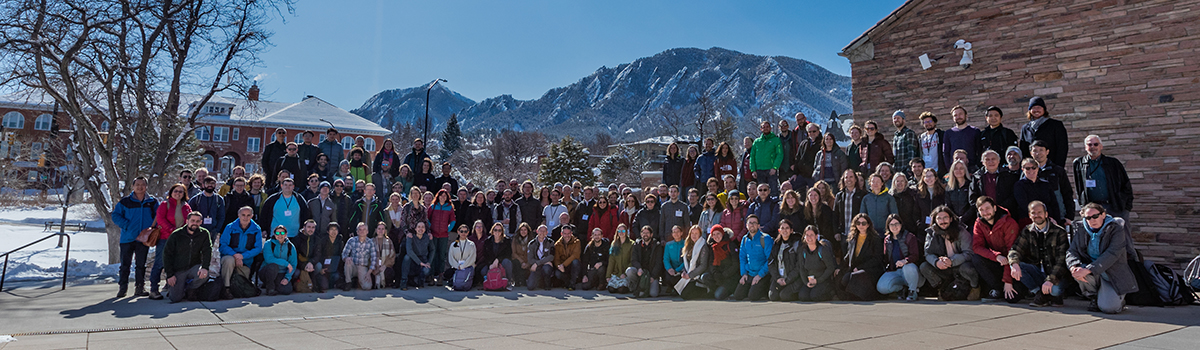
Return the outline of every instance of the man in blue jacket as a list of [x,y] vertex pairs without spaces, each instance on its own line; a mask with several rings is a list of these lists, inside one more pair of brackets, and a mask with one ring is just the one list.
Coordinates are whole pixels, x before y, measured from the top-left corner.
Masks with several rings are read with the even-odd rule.
[[711,138],[706,138],[703,143],[704,149],[703,153],[699,156],[694,165],[693,170],[695,178],[695,188],[705,192],[707,180],[715,177],[715,157],[714,145],[715,141]]
[[211,176],[207,176],[202,182],[202,191],[191,198],[188,202],[192,210],[199,212],[202,216],[202,222],[201,226],[211,233],[210,242],[217,237],[214,237],[220,232],[225,219],[226,205],[224,198],[216,193],[217,180]]
[[736,300],[743,300],[749,298],[750,301],[757,301],[766,297],[770,287],[769,268],[770,255],[774,243],[772,238],[760,229],[759,218],[752,214],[746,218],[747,234],[742,239],[739,252],[739,256],[741,275],[738,285],[732,297]]
[[136,262],[136,297],[149,296],[148,292],[144,289],[146,273],[146,260],[149,247],[136,240],[140,232],[153,226],[158,203],[155,198],[147,194],[147,179],[143,177],[138,177],[133,180],[133,192],[128,196],[122,199],[115,205],[111,214],[112,221],[121,229],[120,242],[120,265],[118,282],[119,286],[118,298],[126,297],[131,263]]
[[763,183],[758,185],[757,190],[758,196],[754,198],[748,208],[748,213],[755,215],[759,218],[761,230],[774,237],[776,234],[780,217],[780,205],[778,199],[770,196],[770,188],[768,184]]
[[246,206],[238,210],[238,220],[226,226],[220,238],[221,270],[220,274],[223,280],[222,299],[232,299],[233,297],[230,291],[230,278],[235,271],[249,279],[252,264],[262,251],[263,243],[261,227],[253,219],[254,215],[253,208]]

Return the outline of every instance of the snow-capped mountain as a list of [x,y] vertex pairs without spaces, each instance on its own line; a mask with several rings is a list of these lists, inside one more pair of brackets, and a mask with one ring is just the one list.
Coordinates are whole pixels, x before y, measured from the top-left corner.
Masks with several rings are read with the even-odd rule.
[[[849,77],[838,75],[808,61],[782,56],[757,56],[719,48],[707,49],[681,48],[673,49],[611,68],[604,67],[568,86],[551,89],[538,99],[520,100],[504,95],[464,106],[469,100],[448,90],[440,93],[447,98],[432,100],[431,119],[441,125],[451,112],[457,111],[464,130],[491,129],[539,130],[551,135],[570,135],[587,138],[598,132],[607,132],[619,140],[632,140],[663,134],[663,110],[672,109],[685,119],[694,121],[698,110],[697,97],[708,96],[714,100],[722,114],[736,118],[741,129],[754,134],[756,120],[789,117],[802,110],[811,121],[824,125],[832,110],[842,114],[851,113],[851,82]],[[354,112],[389,128],[395,120],[422,120],[424,108],[423,88],[386,91],[375,96]],[[410,114],[408,106],[420,107]],[[690,125],[684,132],[696,133]]]
[[[386,128],[394,130],[397,125],[411,123],[419,128],[423,126],[425,114],[426,90],[427,86],[388,90],[375,94],[360,107],[350,112],[372,121]],[[443,128],[450,115],[468,107],[475,105],[474,101],[446,88],[439,83],[429,91],[430,110],[429,108],[430,130],[439,130]]]

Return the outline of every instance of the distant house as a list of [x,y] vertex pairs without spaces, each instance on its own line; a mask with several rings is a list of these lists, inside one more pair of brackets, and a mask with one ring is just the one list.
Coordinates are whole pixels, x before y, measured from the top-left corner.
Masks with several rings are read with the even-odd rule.
[[[1200,144],[1194,141],[1200,130],[1195,124],[1200,113],[1200,0],[1099,1],[1089,0],[1060,0],[952,1],[909,0],[847,45],[840,54],[851,61],[854,121],[877,120],[884,135],[892,136],[891,113],[902,108],[910,118],[928,110],[940,116],[942,128],[949,128],[949,108],[960,104],[968,110],[970,124],[984,126],[984,109],[993,105],[1005,110],[1004,125],[1019,132],[1031,97],[1043,96],[1051,116],[1065,122],[1070,140],[1069,158],[1084,156],[1083,138],[1094,133],[1105,140],[1105,154],[1122,159],[1132,180],[1135,198],[1131,219],[1136,245],[1147,258],[1182,265],[1198,253],[1200,242],[1200,172],[1196,172]],[[972,60],[969,65],[960,64],[965,52],[954,45],[960,40],[971,45]]]

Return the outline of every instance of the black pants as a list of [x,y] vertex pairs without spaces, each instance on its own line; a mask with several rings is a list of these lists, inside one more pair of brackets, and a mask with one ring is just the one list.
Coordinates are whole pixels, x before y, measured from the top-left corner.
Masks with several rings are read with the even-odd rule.
[[800,284],[806,282],[801,280],[794,281],[793,283],[781,286],[774,280],[770,282],[770,289],[768,295],[770,301],[796,301],[800,297],[798,296]]
[[120,251],[119,284],[120,290],[125,290],[128,285],[130,269],[132,264],[136,266],[136,287],[139,289],[144,288],[146,276],[146,261],[149,248],[140,242],[135,241],[133,242],[120,244]]
[[832,281],[827,281],[822,283],[818,283],[813,287],[808,287],[807,284],[801,285],[798,294],[798,300],[812,302],[823,301],[827,301],[831,299],[833,294]]
[[195,265],[186,270],[176,272],[173,276],[175,279],[175,284],[172,286],[168,286],[170,292],[168,296],[172,303],[179,302],[184,300],[188,290],[194,290],[199,288],[209,281],[207,278],[203,279],[197,278],[201,268],[200,265]]
[[259,276],[263,283],[265,289],[269,291],[273,290],[283,295],[291,294],[293,290],[293,286],[290,280],[287,284],[283,284],[283,276],[286,275],[286,267],[275,264],[265,264],[259,271]]
[[602,263],[600,268],[594,268],[594,265],[588,267],[584,275],[586,276],[587,282],[578,284],[577,289],[583,290],[602,289],[605,284],[606,265]]
[[699,286],[700,282],[696,279],[692,279],[686,286],[682,292],[680,293],[680,297],[685,300],[705,299],[711,297],[712,295],[707,288]]
[[527,281],[527,288],[530,290],[534,290],[540,288],[550,289],[550,285],[551,279],[554,275],[556,269],[552,268],[549,264],[538,265],[535,271],[530,272]]
[[1002,277],[1004,269],[997,261],[984,258],[977,254],[971,256],[971,262],[979,278],[980,286],[985,293],[989,290],[994,290],[1003,291],[1003,284]]
[[750,301],[757,301],[761,300],[767,296],[771,282],[769,275],[760,279],[757,284],[752,284],[753,280],[753,276],[746,277],[745,283],[741,283],[740,278],[737,288],[733,294],[732,298],[740,301],[749,298]]
[[553,271],[555,279],[564,287],[573,287],[580,278],[581,272],[581,262],[577,259],[568,263],[568,266],[564,267],[566,271],[559,271],[556,266]]

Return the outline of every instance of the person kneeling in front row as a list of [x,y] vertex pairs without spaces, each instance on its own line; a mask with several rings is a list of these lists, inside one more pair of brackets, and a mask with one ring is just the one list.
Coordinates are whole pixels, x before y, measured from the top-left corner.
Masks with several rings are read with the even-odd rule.
[[273,232],[273,239],[265,243],[263,251],[264,263],[258,274],[262,280],[268,296],[273,296],[279,294],[288,295],[292,293],[293,287],[291,281],[297,262],[296,249],[288,239],[288,230],[282,225],[278,225]]
[[1103,206],[1095,203],[1088,203],[1080,213],[1083,219],[1070,223],[1071,238],[1066,257],[1066,262],[1074,279],[1078,281],[1082,293],[1091,300],[1088,311],[1100,311],[1111,314],[1119,313],[1124,310],[1124,298],[1126,294],[1138,291],[1138,285],[1127,260],[1127,252],[1126,247],[1129,243],[1124,220],[1107,215]]
[[208,282],[208,269],[211,259],[212,248],[208,231],[200,226],[202,221],[202,215],[198,212],[192,212],[187,216],[186,225],[173,232],[166,242],[164,252],[164,271],[168,277],[167,282],[170,302],[175,303],[187,299],[195,301],[195,297],[187,297]]

